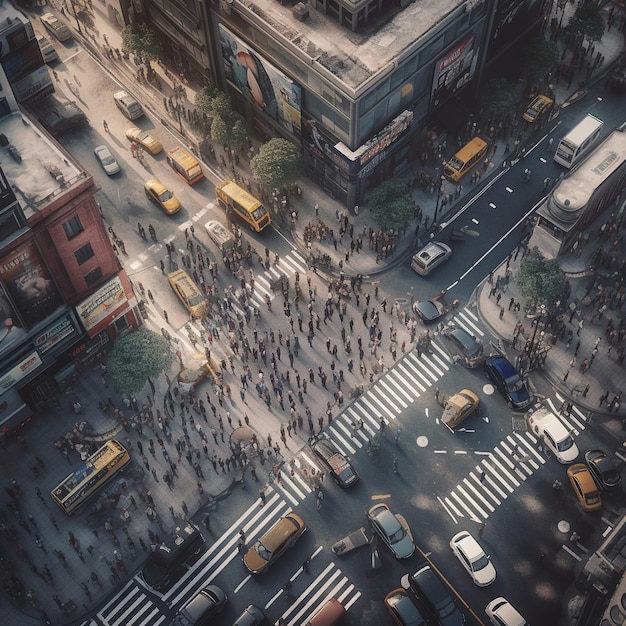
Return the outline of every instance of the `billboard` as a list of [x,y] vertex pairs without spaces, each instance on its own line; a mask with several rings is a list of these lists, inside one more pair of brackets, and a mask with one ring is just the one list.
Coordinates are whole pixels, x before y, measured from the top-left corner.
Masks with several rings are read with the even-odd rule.
[[435,63],[432,90],[432,105],[436,106],[447,100],[456,92],[465,86],[472,79],[475,72],[478,59],[478,49],[473,48],[475,38],[473,33],[457,44]]
[[27,327],[31,327],[42,321],[64,303],[34,242],[21,248],[0,260],[0,279],[16,311]]
[[279,123],[294,135],[299,136],[301,128],[301,87],[260,56],[242,40],[220,24],[218,28],[226,79],[251,101],[254,105]]
[[76,310],[86,330],[92,329],[101,321],[111,314],[116,312],[122,304],[127,304],[127,299],[122,282],[118,276],[116,276],[77,306]]
[[26,331],[15,309],[7,295],[0,285],[0,354],[6,350],[26,335]]

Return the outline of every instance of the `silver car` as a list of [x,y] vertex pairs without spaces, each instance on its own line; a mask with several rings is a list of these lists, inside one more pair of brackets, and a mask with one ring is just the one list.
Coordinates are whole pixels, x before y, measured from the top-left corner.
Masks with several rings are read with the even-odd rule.
[[94,153],[107,175],[111,176],[121,171],[121,169],[117,161],[109,149],[106,145],[99,145],[94,149]]
[[391,512],[388,505],[384,503],[379,503],[368,510],[367,515],[373,529],[377,534],[387,545],[391,550],[397,559],[404,559],[409,557],[415,552],[415,546],[409,526],[403,516]]

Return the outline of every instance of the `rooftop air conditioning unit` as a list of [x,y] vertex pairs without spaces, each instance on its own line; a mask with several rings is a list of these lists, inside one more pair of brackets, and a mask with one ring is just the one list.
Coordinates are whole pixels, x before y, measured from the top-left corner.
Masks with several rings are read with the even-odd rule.
[[295,19],[304,22],[309,18],[309,8],[303,2],[299,2],[292,8],[292,14]]

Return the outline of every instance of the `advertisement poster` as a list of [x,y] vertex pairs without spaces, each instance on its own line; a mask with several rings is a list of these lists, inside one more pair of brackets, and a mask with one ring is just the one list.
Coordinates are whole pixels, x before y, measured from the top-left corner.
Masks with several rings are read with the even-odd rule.
[[82,321],[85,329],[89,330],[110,314],[116,311],[120,305],[127,302],[126,295],[120,278],[116,276],[75,308]]
[[0,354],[6,350],[22,337],[26,335],[26,332],[6,294],[0,285]]
[[474,35],[472,34],[455,46],[443,57],[436,62],[433,80],[432,93],[432,105],[436,106],[446,101],[457,91],[469,83],[474,74],[478,57],[478,50],[474,50]]
[[0,260],[0,279],[21,318],[29,328],[43,320],[63,304],[61,297],[57,290],[38,250],[35,244],[31,243],[13,254]]
[[301,88],[267,61],[263,59],[251,48],[222,25],[218,25],[219,33],[226,78],[258,108],[262,110],[293,134],[299,136],[301,129]]

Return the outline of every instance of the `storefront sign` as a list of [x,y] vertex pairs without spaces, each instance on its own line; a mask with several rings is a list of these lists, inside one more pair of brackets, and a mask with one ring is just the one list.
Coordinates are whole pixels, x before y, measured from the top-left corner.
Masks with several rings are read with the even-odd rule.
[[20,363],[7,372],[0,380],[0,394],[12,387],[20,380],[29,374],[43,363],[38,353],[34,352]]
[[52,348],[63,339],[77,332],[68,315],[66,315],[59,320],[53,325],[49,327],[40,335],[34,339],[34,345],[42,355],[43,354]]
[[120,278],[116,276],[75,308],[76,309],[87,331],[95,326],[108,315],[114,313],[119,306],[127,301],[123,286]]

